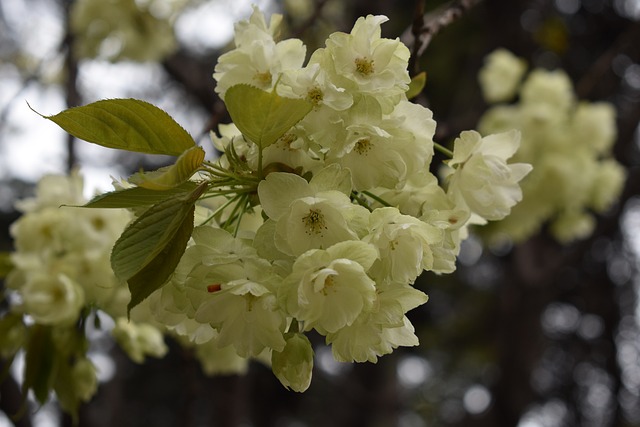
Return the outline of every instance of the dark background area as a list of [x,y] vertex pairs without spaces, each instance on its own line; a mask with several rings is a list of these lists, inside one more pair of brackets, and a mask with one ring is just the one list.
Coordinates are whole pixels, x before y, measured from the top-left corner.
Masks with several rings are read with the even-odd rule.
[[[173,342],[168,357],[136,366],[115,348],[110,353],[118,369],[111,382],[101,384],[97,396],[80,411],[80,426],[370,426],[558,427],[563,426],[623,427],[640,426],[640,335],[638,329],[638,249],[640,236],[640,161],[638,127],[640,114],[640,2],[634,0],[484,0],[438,33],[418,61],[418,69],[428,71],[427,86],[417,101],[430,107],[438,124],[437,141],[446,145],[463,129],[473,129],[487,106],[483,103],[476,77],[485,55],[497,47],[505,47],[528,61],[531,67],[562,68],[572,77],[580,99],[612,102],[618,113],[618,137],[614,151],[616,159],[628,168],[628,180],[619,204],[598,218],[597,228],[591,238],[562,247],[543,232],[520,245],[493,251],[483,247],[476,237],[465,243],[457,273],[444,276],[424,274],[415,285],[430,296],[429,302],[408,314],[421,341],[420,347],[399,349],[374,364],[339,364],[329,361],[321,337],[314,337],[317,358],[311,387],[303,395],[286,391],[266,366],[254,363],[246,376],[205,377],[191,354]],[[164,88],[171,87],[177,99],[207,119],[199,123],[203,133],[228,120],[222,103],[215,95],[211,75],[216,59],[225,49],[196,51],[183,47],[162,62]],[[348,31],[359,15],[384,14],[391,20],[382,27],[386,37],[400,36],[413,23],[416,1],[341,0],[342,14],[332,14],[332,1],[316,0],[317,10],[311,18],[303,21],[285,15],[290,33],[305,40],[311,51],[322,44],[327,34],[336,30]],[[5,178],[0,223],[0,250],[11,249],[8,225],[18,217],[10,208],[13,199],[28,195],[34,183]],[[79,61],[67,54],[65,78],[58,83],[70,106],[87,101],[76,80]],[[115,161],[130,172],[148,164],[148,159],[122,154]],[[1,408],[11,414],[16,391],[7,381],[0,395]],[[74,154],[79,142],[69,142],[69,165],[80,162]],[[68,2],[51,2],[64,20]],[[8,144],[12,134],[0,126],[0,144]],[[426,1],[427,12],[449,2]],[[33,425],[30,417],[15,425]],[[70,426],[70,419],[62,416],[59,423]],[[68,36],[61,51],[74,41]],[[150,97],[162,97],[163,87]]]

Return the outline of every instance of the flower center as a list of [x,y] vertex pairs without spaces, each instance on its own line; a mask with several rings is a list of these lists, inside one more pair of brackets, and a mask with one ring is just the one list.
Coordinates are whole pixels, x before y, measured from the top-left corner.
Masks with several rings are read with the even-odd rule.
[[371,149],[373,144],[371,142],[369,138],[362,138],[357,141],[354,147],[354,151],[359,154],[362,155],[366,155]]
[[355,62],[356,70],[359,73],[365,76],[367,76],[373,73],[374,71],[373,60],[365,58],[358,58],[353,62]]
[[334,281],[334,277],[333,275],[329,275],[325,278],[324,283],[324,285],[322,291],[322,293],[326,296],[328,293],[333,287],[335,283]]
[[297,137],[295,134],[287,132],[281,137],[280,137],[279,141],[282,145],[282,149],[292,151],[296,149],[290,146],[294,141],[296,141]]
[[302,218],[303,223],[305,224],[306,232],[309,235],[315,234],[316,235],[322,235],[323,230],[327,229],[325,221],[324,216],[320,210],[311,209],[307,215]]
[[307,98],[313,105],[317,106],[323,99],[323,94],[319,87],[315,86],[309,90],[307,94]]
[[261,73],[259,72],[254,75],[253,79],[257,81],[259,85],[264,86],[262,87],[270,86],[272,82],[272,77],[271,72],[267,71]]

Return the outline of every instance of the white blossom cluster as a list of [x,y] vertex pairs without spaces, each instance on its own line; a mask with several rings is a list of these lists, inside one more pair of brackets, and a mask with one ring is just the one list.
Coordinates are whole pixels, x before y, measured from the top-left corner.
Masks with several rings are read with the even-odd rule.
[[74,42],[75,54],[81,58],[98,58],[112,61],[125,60],[132,60],[141,62],[162,60],[177,48],[172,23],[175,13],[186,3],[180,0],[78,0],[73,2],[70,17],[70,26],[75,37]]
[[502,219],[521,198],[518,181],[531,170],[528,165],[506,163],[519,146],[519,132],[513,131],[482,138],[477,132],[465,132],[455,141],[448,186],[445,191],[429,171],[434,149],[435,122],[429,109],[407,101],[409,49],[398,40],[382,38],[380,25],[388,19],[382,15],[359,18],[350,33],[337,32],[328,37],[325,47],[314,51],[304,66],[306,48],[299,39],[275,40],[281,16],[273,15],[269,23],[257,8],[250,19],[235,25],[235,49],[221,56],[215,69],[216,91],[223,97],[235,85],[246,84],[290,98],[308,99],[313,110],[274,143],[264,148],[244,137],[234,125],[220,126],[220,136],[213,136],[215,146],[226,153],[217,163],[222,168],[252,174],[264,166],[249,210],[232,230],[227,221],[239,212],[231,197],[208,198],[196,208],[196,226],[188,247],[169,283],[148,297],[155,319],[201,346],[197,352],[208,372],[242,370],[248,358],[270,358],[275,375],[289,388],[303,392],[310,384],[314,353],[305,332],[313,330],[324,336],[337,361],[373,362],[400,346],[415,346],[419,342],[406,312],[427,302],[427,295],[412,286],[421,272],[452,273],[464,230],[472,213],[487,220]]
[[561,70],[550,71],[535,68],[521,83],[525,70],[523,61],[504,49],[499,49],[488,56],[478,79],[488,102],[512,100],[518,94],[518,102],[510,104],[497,104],[487,111],[478,124],[479,132],[486,134],[517,128],[522,132],[522,144],[513,159],[533,165],[533,172],[521,182],[523,200],[515,207],[507,218],[493,224],[485,231],[491,240],[498,241],[508,238],[518,243],[537,233],[546,225],[554,238],[563,243],[589,236],[595,227],[594,213],[603,213],[615,203],[622,189],[626,175],[624,168],[612,157],[611,150],[616,137],[615,110],[610,103],[577,101],[569,77]]
[[75,207],[87,203],[82,194],[83,182],[79,175],[68,176],[46,175],[38,184],[35,197],[17,202],[17,207],[23,215],[11,225],[10,232],[14,240],[15,251],[10,255],[14,269],[7,279],[7,286],[20,294],[25,312],[37,322],[44,324],[71,324],[78,320],[82,306],[95,305],[116,316],[125,314],[123,308],[129,296],[127,288],[117,281],[111,270],[109,259],[111,247],[131,218],[127,211],[111,211],[99,209],[79,209]]
[[22,321],[11,324],[10,316],[4,319],[1,328],[6,334],[0,341],[0,355],[11,358],[29,338],[35,328],[41,326],[52,329],[53,348],[45,349],[65,355],[59,363],[66,369],[65,357],[71,364],[71,383],[67,385],[70,393],[75,393],[80,400],[87,401],[95,392],[97,385],[96,373],[92,363],[87,357],[83,325],[91,311],[99,310],[117,320],[112,333],[121,346],[134,361],[142,362],[145,355],[162,356],[167,351],[162,334],[156,327],[142,323],[128,322],[126,316],[126,305],[130,297],[128,288],[114,276],[109,259],[112,246],[132,217],[128,211],[115,209],[93,209],[77,208],[87,202],[83,195],[83,180],[79,174],[69,176],[47,175],[37,185],[35,197],[16,202],[16,206],[23,215],[10,226],[10,233],[14,240],[14,250],[10,255],[12,269],[6,278],[11,313],[22,317]]

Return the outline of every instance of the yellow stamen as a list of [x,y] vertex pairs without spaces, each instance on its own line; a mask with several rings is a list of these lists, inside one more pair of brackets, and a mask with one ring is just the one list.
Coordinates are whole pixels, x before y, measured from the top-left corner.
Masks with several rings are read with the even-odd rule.
[[356,70],[359,73],[365,76],[367,76],[373,73],[374,71],[374,67],[373,60],[365,58],[358,58],[353,62],[355,62]]
[[309,235],[313,234],[318,235],[322,235],[323,231],[327,229],[324,218],[324,216],[321,211],[317,210],[311,209],[307,215],[302,218],[302,220],[305,225],[306,229],[306,233]]

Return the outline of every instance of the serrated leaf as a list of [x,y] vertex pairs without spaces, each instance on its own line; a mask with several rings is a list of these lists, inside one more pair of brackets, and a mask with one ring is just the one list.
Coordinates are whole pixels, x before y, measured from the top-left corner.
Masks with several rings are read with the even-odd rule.
[[127,307],[128,312],[156,290],[163,286],[174,271],[186,249],[187,244],[193,231],[194,225],[194,214],[195,208],[192,204],[189,214],[185,215],[183,220],[171,239],[157,255],[141,270],[128,280],[129,289],[131,294],[131,299]]
[[114,245],[111,255],[111,263],[113,271],[121,280],[128,280],[142,270],[158,256],[173,239],[175,235],[182,226],[186,217],[193,216],[192,209],[195,202],[206,188],[206,184],[203,183],[190,193],[162,201],[152,206],[126,228]]
[[264,148],[274,143],[292,127],[305,117],[312,110],[312,104],[303,99],[283,98],[274,91],[266,92],[256,87],[245,84],[239,84],[228,89],[225,95],[225,102],[231,118],[242,134],[260,147]]
[[72,135],[80,139],[106,147],[150,154],[161,154],[178,156],[191,147],[195,146],[195,142],[189,134],[163,110],[147,102],[134,99],[111,99],[98,101],[84,106],[70,108],[54,115],[42,117],[52,121]]
[[410,82],[408,90],[406,91],[406,95],[407,99],[411,99],[417,96],[421,93],[424,88],[426,84],[427,78],[426,72],[423,71],[412,78],[411,82]]
[[205,151],[200,147],[196,146],[189,149],[180,155],[175,164],[168,167],[155,171],[136,174],[129,178],[129,181],[143,188],[154,190],[165,190],[173,188],[189,180],[202,164],[205,157]]
[[186,182],[171,189],[163,190],[152,190],[144,188],[136,187],[100,194],[81,207],[92,208],[133,208],[152,205],[175,196],[179,196],[184,195],[194,190],[198,185],[193,182]]
[[34,325],[31,330],[26,349],[24,375],[24,381],[22,387],[23,394],[25,397],[29,389],[33,390],[35,396],[39,403],[43,404],[47,401],[49,393],[52,388],[55,375],[54,369],[56,352],[53,343],[51,333],[51,328],[40,325]]

